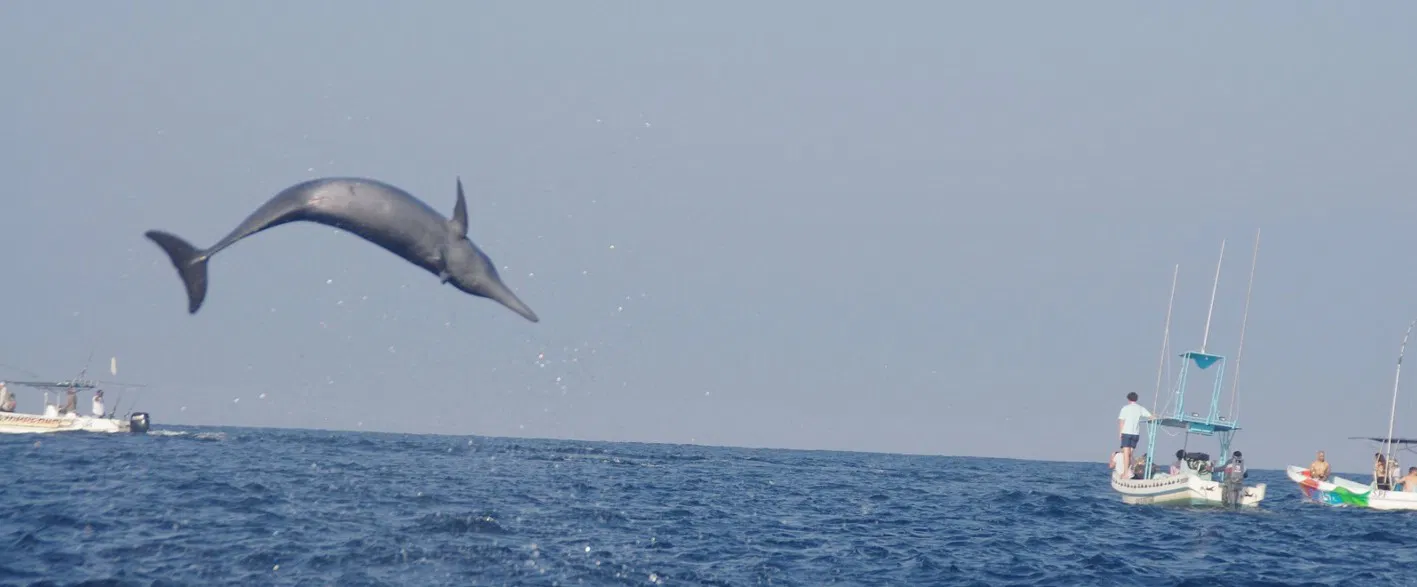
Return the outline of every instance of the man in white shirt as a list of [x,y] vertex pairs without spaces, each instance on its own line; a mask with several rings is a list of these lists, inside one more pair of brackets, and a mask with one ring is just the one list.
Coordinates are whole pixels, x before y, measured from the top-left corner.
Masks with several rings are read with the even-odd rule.
[[92,416],[96,418],[102,418],[106,415],[102,390],[96,390],[92,402]]
[[12,394],[8,390],[4,381],[0,381],[0,412],[14,412],[16,408],[16,401]]
[[1112,452],[1109,462],[1109,468],[1113,471],[1112,476],[1117,479],[1122,479],[1127,477],[1128,469],[1124,460],[1124,456],[1120,450]]
[[1130,392],[1126,395],[1128,402],[1119,412],[1119,428],[1121,447],[1126,464],[1130,467],[1133,449],[1139,444],[1139,423],[1142,418],[1152,419],[1153,415],[1143,406],[1136,403],[1138,397],[1135,392]]

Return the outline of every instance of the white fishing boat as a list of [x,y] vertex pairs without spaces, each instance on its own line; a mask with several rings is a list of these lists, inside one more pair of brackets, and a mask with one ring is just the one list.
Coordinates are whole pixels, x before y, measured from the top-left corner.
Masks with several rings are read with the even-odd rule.
[[1114,476],[1112,482],[1113,489],[1122,495],[1123,503],[1140,505],[1239,506],[1257,506],[1265,497],[1266,485],[1262,483],[1251,486],[1243,485],[1243,476],[1227,477],[1224,471],[1212,471],[1207,453],[1187,452],[1179,471],[1156,475],[1143,479],[1120,479]]
[[[124,417],[117,417],[116,408],[110,411],[104,403],[103,392],[95,381],[84,380],[82,371],[79,379],[63,381],[0,381],[0,434],[37,434],[64,432],[128,433],[146,434],[150,426],[150,415],[145,412],[130,412]],[[9,386],[19,386],[44,390],[42,409],[38,414],[17,411],[18,403]],[[89,414],[84,414],[78,408],[78,394],[80,390],[94,390]],[[51,390],[64,398],[63,404],[49,401]],[[135,385],[109,382],[111,386],[139,387]],[[116,358],[110,362],[110,370],[116,374]]]
[[1388,432],[1385,437],[1351,437],[1352,440],[1364,440],[1377,443],[1382,459],[1389,471],[1384,483],[1379,483],[1376,473],[1369,483],[1361,483],[1331,474],[1325,480],[1314,479],[1309,468],[1290,465],[1286,470],[1287,477],[1296,483],[1307,500],[1326,505],[1341,507],[1356,507],[1380,510],[1417,510],[1417,488],[1402,487],[1398,481],[1402,476],[1394,452],[1395,446],[1410,450],[1417,443],[1417,439],[1393,438],[1401,368],[1406,345],[1417,319],[1408,326],[1401,343],[1395,373]]
[[1314,502],[1337,507],[1358,507],[1379,510],[1417,510],[1417,492],[1404,491],[1399,488],[1388,490],[1379,489],[1374,483],[1365,484],[1332,475],[1326,480],[1313,479],[1309,468],[1290,465],[1286,471],[1288,478],[1298,484],[1305,498]]
[[135,412],[126,419],[85,416],[68,413],[62,416],[47,410],[45,414],[33,414],[0,412],[0,434],[17,434],[71,432],[132,433],[141,434],[147,433],[149,426],[149,415],[143,412]]
[[[1125,466],[1112,472],[1111,485],[1127,504],[1245,506],[1257,506],[1265,497],[1266,485],[1261,483],[1250,486],[1243,484],[1247,475],[1240,452],[1230,453],[1231,440],[1239,428],[1234,415],[1234,398],[1237,387],[1232,387],[1232,404],[1227,416],[1219,412],[1225,372],[1226,357],[1206,351],[1220,269],[1219,263],[1200,350],[1179,353],[1184,362],[1174,389],[1170,412],[1165,414],[1155,411],[1149,422],[1145,453],[1136,467]],[[1183,444],[1188,445],[1191,435],[1218,438],[1219,459],[1213,463],[1209,454],[1181,449],[1177,451],[1177,462],[1164,472],[1155,464],[1156,434],[1162,428],[1179,430],[1184,435]],[[1185,392],[1191,368],[1214,375],[1208,415],[1202,416],[1197,412],[1186,413]],[[1161,373],[1168,357],[1171,311],[1169,303],[1157,383],[1157,399],[1161,386]],[[1248,291],[1240,337],[1240,348],[1242,353],[1245,326],[1247,322],[1250,297]],[[1173,304],[1179,265],[1174,272],[1171,299]],[[1239,357],[1237,353],[1236,385],[1238,385]],[[1254,270],[1253,263],[1249,282],[1252,290]],[[1255,251],[1257,260],[1259,237],[1257,232]],[[1220,256],[1223,263],[1224,242]]]

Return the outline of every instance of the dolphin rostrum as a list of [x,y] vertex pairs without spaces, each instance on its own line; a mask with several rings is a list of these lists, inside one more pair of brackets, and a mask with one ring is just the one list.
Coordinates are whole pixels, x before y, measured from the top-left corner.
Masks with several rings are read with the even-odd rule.
[[207,286],[207,262],[212,256],[242,239],[273,227],[296,221],[307,221],[339,228],[361,237],[438,276],[442,283],[450,283],[461,291],[496,301],[532,322],[539,322],[539,317],[503,283],[492,261],[468,237],[467,207],[460,176],[457,181],[457,199],[451,219],[446,218],[425,203],[399,188],[376,180],[364,178],[336,177],[309,180],[290,187],[277,194],[250,215],[226,236],[206,250],[200,250],[176,235],[157,230],[144,233],[168,254],[186,288],[190,314],[195,314],[204,302]]

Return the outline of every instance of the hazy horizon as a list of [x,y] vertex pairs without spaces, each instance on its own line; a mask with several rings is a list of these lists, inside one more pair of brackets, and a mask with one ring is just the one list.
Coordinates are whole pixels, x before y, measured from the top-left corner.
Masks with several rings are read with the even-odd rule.
[[[811,449],[1103,462],[1117,444],[1117,412],[1133,390],[1151,407],[1173,265],[1180,264],[1170,344],[1174,353],[1199,346],[1222,238],[1227,242],[1207,349],[1235,359],[1255,229],[1263,229],[1240,375],[1239,448],[1252,468],[1306,464],[1324,449],[1337,470],[1367,470],[1372,446],[1347,437],[1385,435],[1399,340],[1417,310],[1417,277],[1401,269],[1417,242],[1412,230],[1417,83],[1406,77],[1417,43],[1403,26],[1417,11],[1410,3],[1205,5],[1037,4],[1027,13],[987,4],[647,4],[561,4],[553,14],[522,4],[324,2],[212,4],[149,1],[130,4],[18,3],[0,7],[3,131],[5,285],[11,310],[0,346],[0,378],[72,378],[92,352],[89,376],[148,385],[136,395],[158,428],[167,424],[284,427]],[[206,303],[192,316],[176,271],[142,232],[159,228],[208,247],[279,190],[312,177],[367,176],[395,184],[451,215],[457,176],[467,189],[471,238],[496,262],[506,283],[542,318],[535,325],[490,301],[467,296],[368,242],[324,226],[298,222],[256,235],[212,257]],[[1413,391],[1398,397],[1397,437],[1413,425]],[[37,410],[38,391],[17,388],[22,410]],[[1180,441],[1159,435],[1157,451],[1172,454]],[[1208,399],[1193,382],[1187,405]]]

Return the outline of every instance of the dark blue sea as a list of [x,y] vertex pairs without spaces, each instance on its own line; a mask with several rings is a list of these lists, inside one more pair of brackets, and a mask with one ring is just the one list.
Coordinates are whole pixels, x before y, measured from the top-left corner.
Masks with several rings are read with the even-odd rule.
[[1193,510],[1124,505],[1108,488],[1106,464],[664,445],[290,430],[157,428],[149,435],[0,436],[0,583],[7,585],[1016,585],[1417,585],[1417,518],[1410,514],[1331,509],[1301,502],[1298,490],[1277,471],[1252,471],[1252,480],[1270,483],[1267,501],[1256,511]]

